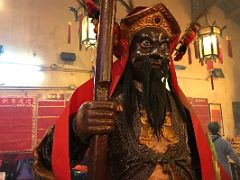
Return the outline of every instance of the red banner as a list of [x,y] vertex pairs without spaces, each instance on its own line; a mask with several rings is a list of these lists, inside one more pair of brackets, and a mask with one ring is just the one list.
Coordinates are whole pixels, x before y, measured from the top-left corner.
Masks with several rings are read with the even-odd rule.
[[32,148],[33,142],[33,98],[19,97],[20,96],[13,97],[15,96],[8,97],[4,96],[0,96],[0,130],[1,134],[0,139],[0,153],[12,152],[21,151],[31,151],[33,147]]

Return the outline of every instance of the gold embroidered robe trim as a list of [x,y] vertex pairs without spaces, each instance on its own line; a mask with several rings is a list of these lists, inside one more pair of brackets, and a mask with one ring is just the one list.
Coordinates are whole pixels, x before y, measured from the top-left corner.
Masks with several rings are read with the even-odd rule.
[[173,145],[178,143],[179,142],[179,138],[172,128],[172,124],[171,121],[172,121],[170,112],[167,113],[163,124],[160,133],[160,137],[158,138],[150,124],[148,119],[146,111],[142,109],[140,109],[140,126],[141,128],[139,138],[140,143],[145,145],[156,152],[161,153],[162,153],[166,152],[169,146],[169,145]]

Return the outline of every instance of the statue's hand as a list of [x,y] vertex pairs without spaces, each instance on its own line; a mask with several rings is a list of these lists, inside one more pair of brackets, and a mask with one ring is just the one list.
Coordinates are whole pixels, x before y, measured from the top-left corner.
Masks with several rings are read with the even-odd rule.
[[115,102],[111,101],[91,101],[83,104],[80,108],[76,116],[75,123],[75,131],[81,141],[86,143],[92,135],[108,134],[114,130],[115,123],[114,119],[117,111],[117,105]]

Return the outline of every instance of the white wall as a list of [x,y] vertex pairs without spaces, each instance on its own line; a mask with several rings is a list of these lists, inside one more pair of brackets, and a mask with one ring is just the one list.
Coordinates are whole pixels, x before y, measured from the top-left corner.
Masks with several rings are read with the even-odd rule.
[[[53,0],[43,1],[45,0],[0,0],[2,5],[0,11],[1,16],[0,21],[1,26],[0,31],[0,42],[4,47],[6,51],[10,51],[16,53],[20,57],[15,59],[20,63],[24,60],[20,58],[21,54],[26,54],[30,56],[34,53],[36,53],[36,57],[42,61],[42,65],[49,66],[52,64],[57,64],[60,66],[68,68],[76,68],[86,70],[91,70],[91,57],[94,52],[90,51],[78,51],[78,23],[74,22],[73,15],[68,9],[69,6],[76,6],[75,1],[63,0],[59,1]],[[84,82],[90,77],[90,73],[68,72],[44,72],[45,78],[41,84],[33,84],[39,86],[67,86],[73,84],[77,86]],[[63,51],[76,53],[77,59],[73,65],[64,64],[64,62],[60,59],[59,54]],[[71,44],[67,44],[67,28],[68,22],[72,22],[72,40]],[[29,61],[29,65],[34,62]]]

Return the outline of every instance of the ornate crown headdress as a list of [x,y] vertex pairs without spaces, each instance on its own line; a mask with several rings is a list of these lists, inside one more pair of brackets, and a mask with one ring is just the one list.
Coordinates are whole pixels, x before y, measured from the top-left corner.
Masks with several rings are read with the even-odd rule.
[[123,36],[127,39],[129,44],[130,44],[131,41],[134,35],[137,32],[142,29],[148,27],[154,27],[161,28],[168,36],[171,42],[172,41],[181,33],[180,28],[177,22],[166,6],[161,3],[154,6],[150,8],[142,7],[137,9],[141,9],[136,12],[130,13],[126,18],[122,19],[120,24],[121,28],[121,32]]

